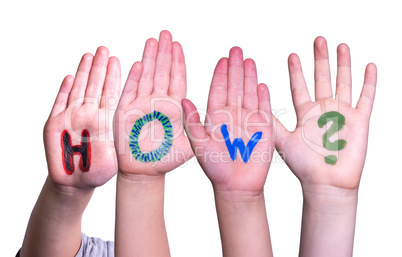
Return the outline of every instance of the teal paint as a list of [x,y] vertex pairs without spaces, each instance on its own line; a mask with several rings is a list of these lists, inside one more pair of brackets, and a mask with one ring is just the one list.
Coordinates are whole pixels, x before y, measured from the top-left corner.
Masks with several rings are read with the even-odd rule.
[[[172,126],[170,121],[167,116],[157,111],[155,111],[146,115],[141,118],[136,120],[135,124],[134,124],[129,137],[129,143],[132,155],[134,156],[136,160],[147,163],[148,162],[155,162],[159,160],[168,153],[172,145],[173,133]],[[165,133],[163,141],[160,147],[148,153],[141,152],[138,142],[138,138],[141,130],[144,125],[150,121],[155,119],[159,120],[162,123]]]

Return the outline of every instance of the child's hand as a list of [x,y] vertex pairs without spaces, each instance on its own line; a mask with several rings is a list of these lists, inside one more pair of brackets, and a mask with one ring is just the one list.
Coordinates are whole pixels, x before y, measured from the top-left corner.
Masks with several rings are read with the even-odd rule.
[[[259,194],[262,192],[271,161],[274,144],[272,134],[270,100],[267,86],[263,84],[258,85],[256,67],[254,61],[250,59],[243,60],[242,49],[235,47],[230,50],[229,58],[222,58],[217,64],[212,81],[208,102],[207,115],[204,127],[200,122],[200,118],[194,105],[188,100],[183,101],[186,119],[186,130],[192,145],[193,150],[200,164],[216,190],[223,191],[255,192]],[[229,155],[229,151],[224,139],[221,126],[226,123],[231,145],[236,138],[241,138],[246,146],[255,133],[262,132],[261,138],[256,144],[250,155],[250,159],[246,162],[237,149],[235,162]]]
[[161,31],[159,41],[152,39],[147,40],[144,51],[142,62],[135,62],[129,73],[115,116],[115,140],[118,157],[118,169],[116,199],[116,217],[115,250],[116,256],[170,256],[169,248],[163,214],[164,202],[164,188],[165,174],[182,164],[193,156],[188,138],[184,135],[181,101],[186,96],[186,72],[183,49],[178,42],[172,42],[172,35],[167,31]]
[[314,43],[315,63],[315,102],[311,101],[304,79],[299,59],[295,53],[289,56],[289,71],[292,95],[297,117],[297,126],[293,132],[289,132],[277,121],[277,133],[276,148],[292,171],[299,179],[302,185],[303,193],[303,213],[299,256],[352,256],[358,193],[358,188],[367,150],[369,120],[374,99],[376,82],[376,68],[375,64],[369,64],[366,69],[364,83],[361,95],[356,108],[351,107],[351,66],[349,48],[344,43],[338,46],[338,72],[336,82],[336,94],[334,99],[332,94],[327,45],[324,38],[318,37]]
[[186,96],[186,71],[183,51],[181,45],[177,42],[172,42],[172,35],[167,31],[162,31],[159,40],[149,39],[146,43],[142,62],[137,62],[132,66],[115,115],[115,139],[118,156],[119,171],[124,175],[132,174],[147,175],[161,175],[181,165],[193,155],[182,125],[182,117],[181,100]]
[[266,213],[264,193],[263,189],[271,161],[274,145],[272,134],[270,101],[268,89],[265,84],[258,84],[256,66],[253,60],[249,59],[243,61],[243,54],[241,48],[233,47],[229,54],[229,58],[222,58],[217,64],[211,85],[205,124],[201,124],[196,108],[189,100],[182,100],[186,118],[186,129],[194,152],[200,164],[212,183],[213,187],[222,243],[223,256],[272,256],[272,251],[268,223]]
[[[367,147],[369,122],[375,93],[376,79],[376,68],[375,64],[369,64],[366,69],[363,89],[356,108],[351,107],[351,65],[349,47],[344,44],[338,45],[338,72],[336,82],[335,100],[332,93],[327,45],[324,38],[318,37],[314,43],[315,65],[315,102],[311,101],[303,75],[299,58],[295,53],[289,56],[289,67],[290,81],[293,101],[297,116],[297,128],[292,132],[287,131],[280,122],[277,122],[277,136],[276,147],[283,157],[287,164],[301,182],[304,190],[312,187],[316,189],[321,188],[357,189],[358,187],[365,159]],[[332,121],[339,124],[338,131],[333,138],[329,133],[329,138],[323,134],[329,130]],[[319,120],[322,114],[335,111],[335,119],[323,117]],[[323,139],[326,143],[327,147],[332,145],[332,150],[325,149],[323,145]],[[344,125],[341,129],[342,119],[336,112],[344,116]],[[319,123],[326,126],[319,128]]]
[[109,50],[104,47],[98,47],[95,57],[91,54],[85,54],[82,58],[77,71],[76,77],[68,76],[64,79],[50,115],[44,129],[44,142],[49,174],[41,193],[31,214],[20,255],[25,256],[75,256],[80,249],[81,241],[81,221],[82,215],[91,197],[95,187],[103,185],[115,175],[117,171],[116,155],[109,122],[112,108],[117,101],[120,89],[120,63],[116,57],[109,57]]
[[[77,71],[76,77],[68,76],[64,79],[49,118],[44,129],[44,141],[50,177],[54,184],[70,188],[89,190],[102,185],[115,175],[117,171],[116,155],[109,121],[112,117],[111,108],[117,102],[120,90],[120,63],[116,57],[109,57],[109,50],[104,47],[98,47],[95,57],[91,54],[85,54],[82,58]],[[85,143],[85,136],[90,139]],[[79,151],[86,151],[80,155]],[[84,142],[80,148],[81,140]]]

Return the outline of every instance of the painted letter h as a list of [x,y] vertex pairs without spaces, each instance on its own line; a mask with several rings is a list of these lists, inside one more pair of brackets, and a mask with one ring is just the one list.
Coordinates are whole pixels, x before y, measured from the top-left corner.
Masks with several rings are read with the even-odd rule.
[[80,162],[79,166],[82,171],[88,171],[90,167],[91,157],[91,150],[90,135],[88,131],[84,129],[81,135],[81,144],[72,146],[71,141],[71,137],[68,131],[64,130],[61,136],[62,155],[63,161],[63,165],[65,172],[69,175],[73,174],[74,170],[74,165],[73,156],[76,154],[80,155]]

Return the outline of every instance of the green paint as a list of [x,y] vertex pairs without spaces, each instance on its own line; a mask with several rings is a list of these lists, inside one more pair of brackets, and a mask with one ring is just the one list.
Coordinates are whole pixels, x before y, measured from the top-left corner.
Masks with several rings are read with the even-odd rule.
[[[318,127],[323,128],[329,121],[333,121],[333,123],[328,130],[324,133],[322,141],[325,148],[331,151],[339,151],[345,147],[347,142],[343,138],[330,143],[329,138],[337,132],[342,129],[345,124],[345,117],[341,114],[337,112],[332,111],[323,114],[318,120]],[[325,156],[325,162],[332,165],[336,165],[337,158],[335,155]]]
[[[147,163],[148,162],[155,162],[160,160],[164,156],[168,153],[172,145],[173,135],[173,129],[170,121],[167,116],[157,111],[148,114],[139,119],[137,119],[130,134],[129,141],[130,149],[132,153],[136,160]],[[164,139],[160,147],[148,153],[143,153],[140,149],[138,140],[142,127],[147,123],[155,119],[159,120],[162,123],[165,133]]]
[[325,156],[325,162],[332,165],[335,165],[337,161],[337,157],[334,155],[328,155],[330,156]]

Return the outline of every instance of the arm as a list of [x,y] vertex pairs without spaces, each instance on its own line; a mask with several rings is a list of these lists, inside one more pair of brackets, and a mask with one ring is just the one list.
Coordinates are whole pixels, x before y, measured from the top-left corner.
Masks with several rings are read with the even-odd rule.
[[93,190],[86,191],[82,190],[70,190],[70,193],[59,188],[48,178],[44,185],[41,193],[31,215],[21,251],[20,256],[62,256],[61,253],[66,254],[63,256],[75,256],[79,249],[81,244],[81,221],[82,215],[92,195]]
[[116,230],[115,240],[116,256],[170,256],[168,243],[164,219],[164,186],[165,178],[163,175],[159,176],[124,176],[120,171],[117,178],[117,187]]
[[[224,256],[272,256],[270,236],[265,206],[264,193],[264,185],[271,161],[274,146],[272,134],[270,102],[268,88],[263,84],[258,85],[256,67],[252,59],[243,60],[242,50],[236,46],[230,50],[229,58],[222,58],[217,64],[211,86],[208,103],[207,117],[204,125],[202,125],[195,106],[188,100],[183,100],[182,104],[184,108],[186,119],[186,130],[194,151],[201,166],[213,185],[217,212]],[[241,150],[237,151],[235,145],[239,146],[243,140],[245,151]],[[256,143],[252,148],[250,142]]]
[[353,246],[357,205],[357,190],[345,190],[327,186],[305,189],[303,191],[304,198],[300,248],[300,256],[353,256]]
[[221,237],[222,243],[222,247],[224,256],[272,256],[272,252],[270,240],[270,236],[266,212],[264,195],[262,192],[257,194],[246,192],[220,192],[214,191],[215,195],[215,201]]
[[[115,175],[117,171],[117,162],[113,142],[105,140],[109,132],[108,123],[101,119],[111,108],[108,103],[110,98],[117,99],[120,85],[120,67],[118,59],[114,57],[109,57],[108,49],[104,47],[99,47],[95,57],[90,54],[84,55],[79,65],[76,77],[68,76],[64,79],[49,118],[44,129],[44,141],[49,175],[31,215],[21,251],[19,256],[42,256],[75,256],[81,247],[81,218],[95,188],[102,185]],[[91,100],[84,103],[84,99]],[[102,99],[100,103],[95,99]]]
[[352,256],[358,194],[358,189],[366,155],[369,123],[375,93],[376,77],[376,68],[374,64],[369,64],[366,69],[364,84],[360,98],[355,109],[351,105],[351,65],[349,48],[344,43],[338,46],[338,68],[335,99],[332,94],[327,45],[324,38],[318,37],[314,43],[315,65],[315,101],[311,101],[304,79],[299,58],[293,53],[289,58],[289,72],[293,101],[297,116],[297,127],[292,133],[288,131],[277,121],[277,136],[276,149],[283,154],[286,163],[301,182],[304,197],[300,251],[300,256]]
[[180,44],[172,41],[172,35],[167,31],[162,31],[159,40],[149,39],[146,43],[142,62],[137,62],[132,66],[115,115],[115,139],[119,168],[117,180],[115,251],[116,256],[153,256],[157,257],[170,256],[167,235],[164,220],[164,188],[165,174],[184,163],[187,159],[192,157],[190,145],[182,129],[182,111],[180,102],[186,95],[186,74],[183,50]]

